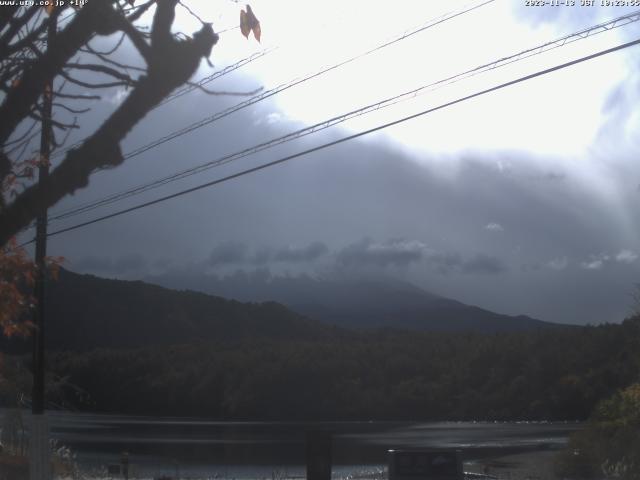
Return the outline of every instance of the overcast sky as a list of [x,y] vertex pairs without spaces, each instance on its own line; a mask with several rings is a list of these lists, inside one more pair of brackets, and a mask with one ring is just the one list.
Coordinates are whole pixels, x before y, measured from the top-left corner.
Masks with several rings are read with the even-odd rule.
[[[634,47],[502,90],[199,192],[50,239],[49,254],[66,256],[68,269],[134,279],[186,267],[217,274],[260,268],[287,274],[352,271],[399,276],[435,293],[503,313],[528,315],[545,320],[572,323],[619,322],[630,312],[634,282],[640,281],[639,163],[638,88],[640,84],[637,58],[640,47]],[[630,12],[618,7],[551,7],[526,7],[524,0],[495,2],[435,26],[133,158],[119,168],[95,175],[88,188],[56,205],[54,212],[199,164],[560,37]],[[278,49],[207,86],[212,89],[242,91],[272,87],[368,50],[443,13],[462,9],[468,2],[262,1],[251,4],[262,25],[262,44],[243,38],[237,28],[223,33],[210,58],[216,70],[270,46]],[[52,230],[204,182],[408,115],[533,72],[640,37],[639,25],[634,23],[430,92],[394,106],[110,206],[51,225]],[[125,152],[242,101],[243,97],[213,96],[195,91],[157,109],[126,139]],[[219,30],[237,25],[241,3],[187,0],[192,9]],[[85,135],[127,92],[108,91],[83,122]],[[189,33],[197,29],[199,23],[181,8],[177,28]],[[195,80],[214,71],[204,63]]]

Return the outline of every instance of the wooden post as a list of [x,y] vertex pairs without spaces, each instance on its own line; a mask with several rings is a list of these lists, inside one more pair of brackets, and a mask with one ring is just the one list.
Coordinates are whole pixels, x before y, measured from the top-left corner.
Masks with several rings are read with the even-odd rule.
[[128,480],[129,478],[129,467],[130,463],[129,454],[128,452],[123,452],[121,458],[122,472],[124,480]]
[[307,480],[331,480],[332,460],[332,448],[331,433],[324,431],[312,431],[307,433],[306,444],[306,474]]
[[[47,225],[47,213],[46,193],[43,188],[40,195],[40,204],[37,218],[35,258],[37,269],[37,274],[35,286],[35,295],[37,303],[34,322],[35,328],[33,335],[33,368],[32,415],[30,430],[30,462],[29,475],[31,480],[50,480],[51,474],[49,436],[49,427],[45,412],[45,401],[44,397],[45,385],[44,377],[45,363],[45,292],[47,272],[46,257]],[[49,174],[49,162],[52,139],[52,111],[53,81],[46,83],[43,95],[43,104],[41,130],[40,156],[38,181],[41,186],[47,181]],[[55,10],[51,15],[48,31],[48,49],[55,40],[57,26],[57,14]]]

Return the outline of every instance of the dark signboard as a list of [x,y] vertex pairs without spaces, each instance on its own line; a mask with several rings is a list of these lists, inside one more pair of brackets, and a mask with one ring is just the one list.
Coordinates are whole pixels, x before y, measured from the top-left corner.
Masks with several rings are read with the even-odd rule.
[[110,464],[112,465],[108,465],[107,470],[108,475],[111,476],[120,476],[121,474],[121,466],[116,464]]
[[332,458],[331,454],[332,448],[332,441],[330,433],[321,431],[313,431],[307,433],[306,452],[307,480],[331,480],[331,474]]
[[443,451],[435,450],[389,450],[389,480],[416,480],[420,479],[429,480],[457,480],[463,478],[462,464],[459,452],[454,450]]

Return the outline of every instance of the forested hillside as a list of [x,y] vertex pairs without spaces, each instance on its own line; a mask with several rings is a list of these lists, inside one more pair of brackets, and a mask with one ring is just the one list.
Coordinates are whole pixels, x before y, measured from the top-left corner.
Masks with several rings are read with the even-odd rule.
[[[410,284],[390,281],[346,282],[341,283],[312,281],[288,282],[280,280],[274,293],[301,290],[314,302],[292,308],[273,301],[252,302],[231,300],[192,290],[175,290],[139,281],[112,280],[89,275],[82,275],[61,269],[59,279],[48,286],[46,347],[52,350],[70,350],[83,351],[98,348],[130,348],[202,341],[231,341],[265,339],[314,339],[352,335],[348,328],[377,328],[387,326],[408,330],[488,333],[526,331],[544,328],[558,328],[557,324],[546,323],[523,316],[513,317],[496,313],[430,294]],[[0,348],[13,352],[28,351],[29,343],[14,341],[10,344],[0,336]]]
[[[243,339],[270,338],[290,339],[317,338],[332,334],[335,329],[307,319],[275,302],[245,303],[190,291],[176,291],[138,281],[111,280],[88,275],[80,275],[61,269],[59,281],[49,283],[47,303],[47,348],[53,350],[73,350],[82,351],[97,348],[127,348],[201,341],[237,341]],[[13,351],[28,350],[29,346],[24,342],[15,341],[10,346],[5,338],[0,337],[0,345]]]
[[[56,380],[54,401],[81,410],[143,414],[202,416],[221,419],[333,420],[378,419],[436,420],[494,419],[569,420],[586,418],[598,401],[640,379],[640,316],[618,325],[543,328],[503,333],[425,332],[388,328],[349,330],[312,321],[276,303],[243,303],[189,291],[177,291],[143,283],[109,280],[62,271],[60,282],[51,284],[47,331],[51,377]],[[6,402],[15,402],[18,390],[29,396],[28,375],[24,370],[20,386],[7,389]],[[15,365],[29,365],[28,354]]]
[[384,276],[364,277],[342,277],[278,276],[259,271],[253,273],[237,272],[233,275],[221,277],[210,275],[189,273],[149,277],[148,281],[170,288],[184,288],[243,301],[276,301],[309,318],[342,327],[359,329],[389,327],[423,331],[489,333],[527,331],[543,328],[555,328],[557,324],[539,320],[523,315],[514,316],[501,314],[432,293],[408,282]]
[[89,410],[146,414],[201,416],[225,419],[271,419],[290,420],[313,419],[488,419],[573,420],[586,418],[597,402],[638,379],[640,370],[640,316],[618,325],[613,325],[497,335],[426,333],[380,330],[346,338],[340,336],[310,340],[259,340],[234,343],[204,343],[125,350],[97,350],[80,354],[60,353],[50,356],[52,370],[89,393],[89,401],[72,402],[75,407]]

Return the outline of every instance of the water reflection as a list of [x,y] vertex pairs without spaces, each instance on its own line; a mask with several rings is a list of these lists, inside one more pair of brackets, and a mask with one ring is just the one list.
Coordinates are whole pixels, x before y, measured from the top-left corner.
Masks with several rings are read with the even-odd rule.
[[223,422],[194,419],[138,417],[50,412],[52,436],[75,452],[78,463],[85,472],[93,472],[93,477],[100,477],[107,466],[120,463],[122,452],[129,452],[132,477],[152,478],[162,475],[184,478],[265,478],[275,480],[304,477],[305,436],[308,431],[321,429],[333,433],[333,478],[385,478],[386,452],[389,448],[461,448],[466,461],[501,454],[557,448],[565,443],[569,433],[580,427],[574,423],[523,423],[447,422],[425,423],[389,422],[326,422],[322,423],[242,422]]

